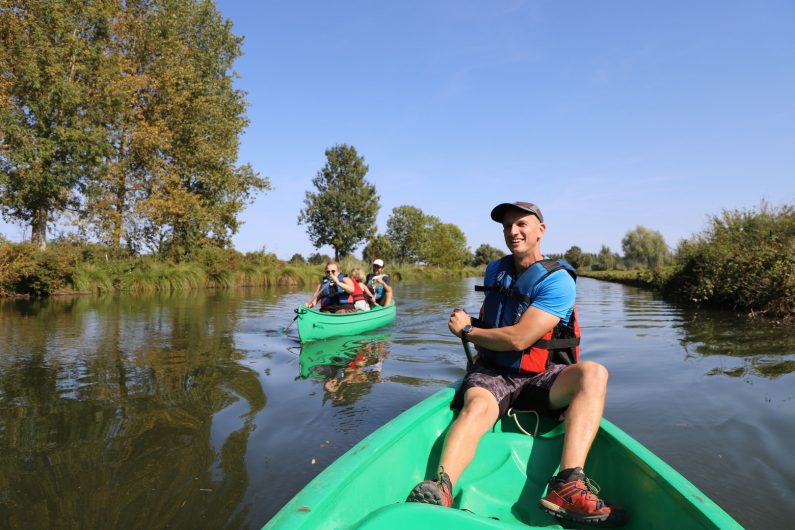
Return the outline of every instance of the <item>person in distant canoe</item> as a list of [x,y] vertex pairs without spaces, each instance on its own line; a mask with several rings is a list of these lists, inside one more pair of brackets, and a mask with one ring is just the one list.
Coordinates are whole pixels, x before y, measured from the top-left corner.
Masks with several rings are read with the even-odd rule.
[[355,289],[352,295],[355,309],[358,311],[365,311],[370,310],[370,303],[375,304],[375,297],[366,284],[366,278],[362,269],[357,267],[351,270],[350,276],[354,284]]
[[389,305],[392,300],[392,289],[390,283],[388,274],[385,273],[384,266],[384,261],[381,259],[375,259],[372,264],[372,273],[367,274],[366,283],[375,296],[375,300],[378,305],[385,306]]
[[565,432],[559,473],[550,478],[546,495],[538,501],[540,508],[553,515],[579,523],[616,526],[626,522],[626,511],[600,500],[597,490],[583,472],[587,455],[599,428],[606,396],[608,374],[605,367],[592,361],[578,362],[580,333],[575,304],[575,270],[562,260],[544,259],[540,246],[546,227],[540,209],[531,202],[500,203],[491,212],[491,219],[502,224],[504,239],[512,254],[489,263],[483,285],[475,289],[487,293],[477,320],[462,310],[454,309],[447,324],[452,333],[476,345],[479,355],[469,368],[452,406],[462,409],[447,434],[436,479],[420,482],[409,494],[407,501],[453,506],[453,486],[473,459],[480,439],[511,406],[521,410],[534,409],[541,414],[557,418],[565,417]]
[[325,271],[325,276],[318,286],[315,290],[311,299],[304,304],[307,307],[312,308],[320,301],[320,311],[324,312],[341,313],[356,312],[354,305],[353,296],[355,289],[354,281],[341,272],[339,266],[336,262],[331,261],[326,264]]

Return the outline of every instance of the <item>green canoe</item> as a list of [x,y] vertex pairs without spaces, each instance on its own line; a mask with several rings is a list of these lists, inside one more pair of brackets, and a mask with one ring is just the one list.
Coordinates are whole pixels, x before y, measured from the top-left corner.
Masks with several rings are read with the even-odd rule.
[[[536,437],[521,434],[512,418],[503,418],[481,440],[475,458],[454,487],[454,509],[403,501],[415,484],[434,475],[445,433],[454,417],[449,405],[455,389],[447,387],[400,415],[364,439],[317,476],[266,524],[265,529],[433,529],[512,529],[573,527],[541,511],[537,503],[544,493],[547,479],[557,470],[562,445],[563,429],[561,424],[543,421]],[[586,464],[587,473],[602,486],[602,496],[626,508],[630,515],[625,529],[729,529],[742,528],[736,521],[676,471],[609,421],[603,420]],[[521,414],[521,424],[532,433],[535,428],[535,415]]]
[[355,335],[382,327],[394,321],[396,314],[396,304],[392,303],[385,307],[377,306],[368,311],[338,314],[321,312],[301,306],[296,309],[298,321],[298,331],[301,342],[305,342],[333,337]]

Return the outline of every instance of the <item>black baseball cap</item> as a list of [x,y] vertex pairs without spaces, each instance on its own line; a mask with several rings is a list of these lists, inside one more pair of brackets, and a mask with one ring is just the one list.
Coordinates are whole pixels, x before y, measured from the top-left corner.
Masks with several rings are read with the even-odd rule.
[[502,203],[493,208],[491,212],[491,218],[497,222],[502,223],[504,215],[509,209],[519,209],[530,213],[536,216],[540,222],[544,222],[543,216],[539,208],[533,203],[518,201],[519,202],[507,203]]

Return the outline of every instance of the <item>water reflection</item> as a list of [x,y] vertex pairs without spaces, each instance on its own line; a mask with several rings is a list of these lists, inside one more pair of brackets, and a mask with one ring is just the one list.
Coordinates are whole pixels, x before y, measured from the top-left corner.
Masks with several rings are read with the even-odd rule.
[[[636,288],[585,279],[578,282],[578,300],[586,327],[594,323],[617,335],[619,326],[630,339],[644,341],[654,339],[666,341],[673,338],[683,353],[685,360],[711,359],[710,365],[704,369],[706,374],[741,378],[753,375],[765,378],[776,378],[795,371],[795,335],[791,329],[777,327],[765,321],[754,321],[730,311],[672,305],[650,292]],[[594,329],[588,329],[587,341]]]
[[323,381],[324,396],[323,403],[329,402],[334,406],[345,406],[353,404],[361,397],[369,393],[374,384],[381,381],[381,371],[383,363],[389,354],[389,336],[384,334],[371,334],[354,337],[342,337],[302,344],[300,351],[300,377]]
[[752,374],[767,378],[776,378],[795,371],[795,335],[786,329],[779,329],[764,321],[756,322],[730,312],[709,310],[694,310],[690,309],[678,327],[682,331],[681,344],[688,356],[723,356],[727,358],[727,366],[717,367],[709,371],[707,375],[725,375],[731,377],[744,377]]
[[230,334],[238,310],[232,297],[197,295],[191,297],[113,298],[5,302],[0,315],[0,329],[4,343],[0,360],[0,450],[4,455],[0,469],[0,527],[161,527],[165,521],[177,526],[189,526],[200,520],[209,527],[221,527],[246,514],[235,512],[247,488],[245,450],[255,414],[265,406],[266,398],[256,373],[236,362],[240,357]]

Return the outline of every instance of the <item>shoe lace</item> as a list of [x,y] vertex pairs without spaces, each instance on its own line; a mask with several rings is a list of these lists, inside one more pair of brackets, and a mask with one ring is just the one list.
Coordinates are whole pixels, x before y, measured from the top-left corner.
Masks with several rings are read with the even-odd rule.
[[445,488],[447,487],[445,479],[446,477],[449,481],[449,477],[444,470],[443,465],[442,467],[440,464],[436,482],[440,489]]
[[599,492],[601,488],[600,487],[596,482],[591,479],[587,477],[583,477],[583,482],[588,490],[594,494],[594,495],[598,495]]

